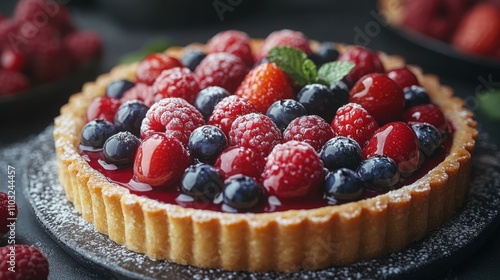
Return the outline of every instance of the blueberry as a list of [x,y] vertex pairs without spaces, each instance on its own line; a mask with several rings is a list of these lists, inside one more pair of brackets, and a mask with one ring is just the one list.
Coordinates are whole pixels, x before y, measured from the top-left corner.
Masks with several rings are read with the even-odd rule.
[[194,165],[192,165],[186,169],[182,178],[181,183],[181,189],[183,193],[190,195],[200,200],[212,200],[217,194],[221,192],[224,186],[224,183],[219,174],[217,170],[213,166],[206,164],[201,163]]
[[337,109],[344,105],[348,103],[350,93],[350,89],[349,86],[345,80],[340,80],[330,86],[330,89],[334,96],[335,106]]
[[363,161],[357,171],[360,178],[366,184],[380,187],[389,188],[393,186],[398,182],[400,178],[400,174],[398,170],[398,167],[394,160],[386,156],[375,156],[367,159]]
[[267,115],[276,125],[280,129],[282,133],[291,121],[298,117],[303,116],[307,114],[305,107],[297,101],[292,99],[285,99],[274,102],[267,110]]
[[323,147],[320,153],[320,157],[323,162],[324,166],[330,170],[338,169],[343,167],[355,170],[359,165],[362,159],[361,155],[362,151],[358,143],[354,140],[350,138],[342,136],[337,136],[327,141]]
[[264,198],[264,194],[263,187],[253,178],[242,175],[236,175],[230,178],[226,183],[223,193],[223,200],[224,204],[239,210],[243,210],[253,208],[258,205],[262,202]]
[[426,104],[430,103],[430,99],[428,94],[424,87],[413,85],[412,86],[404,88],[405,106],[406,109],[417,105]]
[[217,127],[209,125],[205,125],[195,129],[191,134],[189,138],[188,144],[188,148],[191,156],[201,162],[213,164],[217,158],[220,153],[227,147],[227,139],[225,135],[222,130]]
[[135,135],[139,137],[140,135],[140,129],[142,122],[146,115],[148,108],[145,104],[137,100],[131,100],[122,104],[115,115],[114,124],[122,131],[128,131]]
[[115,134],[106,140],[103,147],[103,154],[104,158],[107,163],[113,164],[121,166],[129,165],[133,164],[134,160],[135,154],[140,144],[140,139],[128,131],[120,132]]
[[199,50],[191,50],[182,56],[181,61],[184,66],[188,68],[192,71],[194,72],[196,68],[200,63],[206,56],[207,55],[203,52]]
[[442,142],[442,138],[441,134],[438,129],[434,126],[430,124],[421,122],[415,122],[409,124],[415,133],[419,142],[419,147],[421,151],[425,156],[429,156],[433,154],[436,149],[440,146]]
[[318,68],[322,66],[323,64],[337,60],[338,56],[339,56],[339,52],[337,51],[335,43],[331,42],[322,42],[316,53],[311,54],[309,57],[318,67]]
[[333,94],[327,86],[320,84],[310,84],[303,87],[300,91],[297,96],[297,100],[304,106],[306,110],[309,115],[317,115],[323,118],[329,123],[331,122],[338,108],[340,107],[335,100]]
[[119,99],[122,98],[125,92],[135,86],[135,83],[132,82],[127,80],[122,79],[120,80],[116,80],[112,82],[107,86],[106,91],[106,96]]
[[113,135],[118,131],[115,125],[105,120],[101,119],[97,119],[89,122],[83,127],[81,134],[81,144],[89,147],[96,148],[102,148],[105,142],[109,137]]
[[195,108],[201,113],[206,121],[208,120],[212,113],[215,106],[223,99],[231,95],[227,90],[221,87],[216,86],[212,86],[204,89],[199,92],[196,97],[194,104]]
[[363,184],[359,178],[357,173],[349,169],[345,168],[341,168],[328,173],[325,180],[325,195],[327,199],[337,201],[353,201],[359,199],[362,195],[364,191]]

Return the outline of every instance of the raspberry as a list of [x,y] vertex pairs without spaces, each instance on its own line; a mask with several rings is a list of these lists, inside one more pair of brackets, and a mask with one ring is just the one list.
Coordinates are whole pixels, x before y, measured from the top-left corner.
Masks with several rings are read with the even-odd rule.
[[10,200],[12,201],[10,205],[9,204],[9,199],[7,194],[3,192],[0,192],[0,237],[7,233],[10,229],[8,226],[9,225],[11,221],[8,219],[15,219],[17,216],[18,208],[17,210],[17,205],[14,200]]
[[0,46],[4,46],[11,43],[11,38],[16,35],[20,24],[20,23],[16,21],[8,19],[6,19],[0,22]]
[[448,126],[445,118],[439,107],[433,104],[422,104],[424,105],[419,105],[411,107],[405,112],[403,117],[403,121],[407,123],[414,122],[423,122],[428,123],[432,125],[438,129],[442,133],[448,132]]
[[[27,280],[32,279],[43,280],[48,278],[49,270],[49,264],[47,259],[37,248],[26,245],[20,245],[19,244],[0,247],[0,279],[10,280],[19,279],[25,279]],[[15,272],[9,271],[10,263],[9,265],[10,258],[10,254],[15,254]]]
[[349,103],[338,109],[337,113],[332,122],[332,127],[338,136],[342,136],[349,137],[356,141],[362,148],[372,136],[374,132],[378,129],[378,125],[374,118],[362,107],[358,104],[354,103]]
[[179,60],[161,53],[154,53],[149,55],[139,63],[137,68],[136,77],[137,81],[149,85],[153,85],[158,76],[165,70],[171,69],[175,67],[184,67]]
[[312,51],[309,44],[309,40],[302,32],[285,29],[276,31],[269,34],[261,48],[258,56],[256,61],[259,61],[267,56],[269,50],[274,47],[281,46],[287,46],[295,48],[300,50],[308,55],[312,53]]
[[318,153],[327,141],[336,135],[331,127],[325,120],[318,116],[314,115],[309,115],[296,118],[290,123],[283,133],[283,137],[285,142],[292,141],[292,140],[301,141],[311,145]]
[[99,97],[92,100],[92,101],[87,109],[86,114],[86,121],[89,122],[93,120],[99,119],[103,119],[108,121],[112,123],[114,122],[114,118],[117,111],[121,104],[120,100],[112,98],[106,97]]
[[255,107],[251,103],[244,99],[237,96],[232,95],[223,99],[215,106],[211,116],[208,121],[208,125],[213,125],[219,127],[223,131],[226,136],[228,136],[232,124],[235,119],[242,115],[251,113],[256,112]]
[[275,195],[279,198],[299,198],[319,189],[323,183],[324,177],[323,164],[313,147],[306,143],[295,141],[290,141],[285,143],[276,145],[268,157],[262,177],[262,183],[264,187],[271,195]]
[[346,81],[352,85],[357,81],[363,76],[370,73],[381,73],[385,72],[384,67],[377,53],[360,47],[351,47],[341,54],[338,60],[341,61],[348,61],[354,63],[355,65],[354,69],[345,77]]
[[15,9],[13,17],[16,21],[28,21],[36,23],[44,22],[41,20],[46,20],[51,25],[58,28],[61,34],[65,35],[74,30],[74,26],[71,20],[69,9],[65,5],[61,5],[59,1],[37,0],[20,0]]
[[44,83],[54,81],[62,77],[69,71],[72,61],[69,54],[60,41],[52,40],[50,41],[43,41],[33,42],[32,44],[33,49],[30,53],[30,61],[28,65],[28,71],[35,82]]
[[245,77],[249,69],[243,61],[238,57],[229,53],[214,53],[207,55],[196,68],[195,72],[199,84],[202,89],[211,86],[219,86],[231,92],[235,91]]
[[148,111],[145,118],[142,123],[141,130],[141,136],[143,139],[157,132],[164,132],[177,138],[182,144],[187,145],[191,132],[198,127],[205,124],[203,117],[194,107],[185,100],[181,98],[165,98],[154,104],[151,107]]
[[195,100],[196,96],[200,90],[200,88],[197,82],[194,74],[187,68],[176,67],[171,69],[165,70],[159,75],[152,87],[154,92],[154,100],[158,101],[164,98],[173,97],[177,97],[185,99],[188,103],[193,104]]
[[234,30],[230,30],[228,31],[224,31],[217,34],[209,41],[207,45],[208,53],[212,53],[223,52],[230,53],[240,58],[248,67],[252,67],[254,64],[254,59],[250,45],[250,40],[247,34],[243,32]]
[[98,57],[102,54],[102,43],[101,39],[97,33],[91,32],[73,32],[65,37],[63,42],[66,49],[72,58],[75,63],[77,67],[83,67],[90,59]]
[[256,113],[252,113],[238,117],[232,124],[229,134],[229,144],[234,147],[235,145],[252,148],[263,156],[265,157],[270,153],[274,146],[282,142],[282,136],[280,131],[272,121],[270,118],[264,115]]
[[30,82],[26,76],[23,73],[5,70],[0,70],[0,96],[5,95],[16,92],[22,91],[29,88]]
[[141,83],[136,83],[135,86],[126,91],[121,99],[120,99],[122,103],[126,101],[133,100],[138,100],[143,102],[146,106],[150,107],[153,105],[154,101],[154,96],[151,87],[145,84]]
[[225,149],[218,157],[214,165],[220,173],[223,178],[227,179],[232,176],[240,174],[251,177],[259,181],[265,165],[265,158],[253,149],[248,147],[238,146],[233,146]]
[[264,63],[251,70],[238,88],[235,94],[246,99],[252,103],[259,112],[266,113],[268,108],[276,101],[283,99],[292,99],[294,98],[291,86],[286,75],[279,67],[272,63]]

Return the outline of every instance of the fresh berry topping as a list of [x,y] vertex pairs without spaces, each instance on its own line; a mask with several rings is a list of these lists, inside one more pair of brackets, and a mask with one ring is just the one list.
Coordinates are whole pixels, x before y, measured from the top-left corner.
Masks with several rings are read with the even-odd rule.
[[280,46],[286,46],[295,48],[302,51],[307,55],[312,53],[309,43],[309,39],[301,32],[285,29],[283,30],[275,31],[268,35],[263,44],[257,57],[257,61],[258,61],[267,56],[270,49]]
[[285,142],[295,140],[304,142],[310,145],[318,152],[319,152],[325,143],[336,135],[330,125],[322,118],[318,116],[314,115],[309,115],[307,116],[302,116],[295,119],[290,123],[283,133],[283,138]]
[[330,86],[330,90],[333,94],[337,104],[341,104],[339,105],[342,106],[348,103],[349,98],[350,94],[350,90],[349,86],[345,80],[340,80]]
[[320,157],[324,165],[324,167],[331,171],[337,169],[345,167],[349,169],[354,170],[358,167],[362,159],[362,152],[361,148],[358,143],[354,140],[350,138],[342,136],[337,136],[327,141],[320,151]]
[[183,66],[181,62],[177,59],[166,55],[161,53],[154,53],[149,55],[139,63],[136,74],[136,78],[138,82],[147,84],[148,85],[153,85],[162,72],[165,70]]
[[416,76],[411,70],[406,67],[402,68],[400,68],[391,70],[387,72],[387,76],[394,81],[403,89],[407,87],[414,86],[414,85],[418,86],[419,82]]
[[348,103],[337,110],[337,112],[332,122],[332,127],[335,133],[339,136],[343,136],[351,138],[357,142],[362,147],[364,147],[367,141],[371,138],[373,134],[379,127],[374,118],[362,107],[358,104],[354,103]]
[[360,178],[363,182],[369,186],[373,186],[385,188],[390,188],[394,186],[399,181],[400,175],[397,164],[394,160],[389,157],[385,156],[375,156],[367,159],[362,162],[357,171]]
[[416,135],[418,140],[420,149],[425,156],[429,156],[433,154],[436,149],[441,145],[442,141],[442,137],[440,132],[437,128],[430,124],[426,123],[415,122],[413,123],[409,123],[410,127],[412,128]]
[[123,102],[133,100],[137,100],[143,102],[146,106],[151,107],[154,103],[154,95],[151,87],[145,84],[140,83],[136,83],[134,87],[126,91],[123,96],[120,100]]
[[232,124],[229,133],[229,144],[232,146],[240,146],[252,148],[259,152],[261,155],[266,156],[270,153],[274,146],[282,142],[282,135],[280,131],[268,116],[257,113],[251,113],[238,117]]
[[323,42],[318,49],[317,52],[310,54],[309,57],[315,64],[319,67],[326,63],[335,61],[339,57],[339,53],[336,47],[335,43],[329,42]]
[[227,31],[224,31],[217,34],[209,41],[207,45],[208,53],[212,53],[223,52],[232,54],[240,58],[248,67],[252,67],[254,63],[254,59],[250,45],[250,40],[247,34],[240,31],[231,30]]
[[181,60],[182,64],[193,72],[194,72],[196,68],[206,56],[206,55],[203,51],[197,50],[189,50],[182,56]]
[[349,102],[357,103],[367,110],[369,114],[373,116],[379,125],[382,125],[393,121],[400,120],[405,107],[405,100],[403,92],[400,86],[386,75],[382,74],[369,74],[360,79],[351,90]]
[[184,99],[191,104],[193,104],[197,94],[200,90],[200,87],[197,82],[194,73],[187,68],[176,67],[171,69],[165,70],[159,75],[153,85],[154,97],[155,101],[158,101],[164,98],[173,97],[178,97]]
[[422,104],[424,105],[419,105],[409,108],[405,113],[403,117],[403,121],[407,123],[414,122],[425,122],[430,124],[436,127],[440,132],[444,134],[448,131],[448,126],[445,118],[439,107],[433,104]]
[[116,80],[110,83],[106,88],[105,94],[107,97],[120,99],[123,97],[124,93],[135,86],[135,83],[132,82],[124,79],[119,79],[121,80]]
[[199,163],[201,164],[192,165],[188,167],[185,171],[183,176],[181,180],[181,191],[202,201],[210,202],[217,194],[221,192],[224,187],[224,183],[222,179],[219,175],[217,170],[212,166],[207,164]]
[[114,120],[114,124],[122,131],[128,131],[136,136],[140,137],[140,131],[142,122],[145,117],[147,112],[149,108],[141,102],[137,100],[132,100],[124,103],[120,106],[115,116]]
[[395,161],[400,172],[406,174],[412,173],[418,169],[419,161],[419,144],[416,136],[412,129],[402,122],[391,122],[378,129],[370,140],[363,149],[363,158],[366,159],[378,155],[384,155],[389,157]]
[[28,79],[23,73],[5,70],[0,69],[0,96],[22,91],[28,89],[30,85],[30,81]]
[[284,131],[291,121],[301,116],[305,116],[307,113],[305,108],[302,104],[295,100],[291,99],[282,99],[284,100],[279,100],[275,102],[269,107],[266,115],[271,119],[282,132]]
[[346,76],[346,80],[351,86],[355,83],[363,76],[367,74],[374,73],[384,73],[384,67],[377,53],[360,47],[353,47],[348,49],[343,53],[342,53],[338,59],[340,61],[348,61],[354,63],[355,65],[354,69]]
[[297,100],[305,107],[308,114],[311,115],[317,115],[321,117],[329,123],[331,122],[337,110],[342,104],[340,100],[336,100],[334,95],[327,86],[320,84],[310,84],[303,87],[300,91],[297,96]]
[[187,145],[191,132],[198,127],[205,124],[202,115],[193,106],[183,99],[179,98],[165,98],[154,104],[148,111],[142,123],[141,130],[141,136],[143,139],[157,132],[164,132],[177,138],[182,144]]
[[286,75],[279,67],[272,63],[266,63],[258,66],[250,71],[236,91],[236,95],[246,99],[252,103],[259,112],[266,113],[268,108],[276,101],[283,99],[292,99],[293,97],[292,89]]
[[231,146],[224,150],[219,156],[216,161],[214,165],[219,171],[224,178],[226,179],[234,175],[242,174],[243,175],[255,178],[257,180],[259,180],[264,168],[265,164],[265,158],[259,153],[255,151],[251,148],[239,146]]
[[86,111],[86,120],[87,122],[98,119],[102,119],[106,120],[110,122],[114,122],[114,118],[116,113],[121,105],[121,101],[114,98],[104,97],[98,97],[93,99]]
[[323,165],[318,155],[312,146],[302,142],[294,141],[290,141],[282,144],[278,144],[271,152],[268,157],[262,176],[263,187],[271,194],[281,198],[298,198],[319,189],[323,183],[324,177]]
[[[14,221],[17,217],[18,210],[17,205],[13,197],[9,198],[8,193],[0,192],[0,237],[4,235],[11,230],[16,229],[8,226]],[[8,179],[11,181],[13,180]]]
[[203,115],[205,120],[208,121],[216,105],[223,99],[231,95],[227,90],[221,87],[216,86],[212,86],[201,90],[196,97],[194,104],[195,108]]
[[328,173],[325,179],[325,195],[328,200],[335,202],[353,201],[357,200],[361,197],[364,192],[363,184],[360,179],[357,173],[349,169],[345,168],[341,168]]
[[264,198],[264,192],[263,187],[253,178],[242,175],[231,177],[226,183],[223,193],[223,200],[224,204],[228,206],[237,210],[248,210],[253,208],[257,206],[263,202]]
[[83,67],[90,60],[97,57],[101,56],[103,48],[101,39],[97,33],[91,32],[74,32],[64,37],[64,45],[77,67]]
[[414,106],[430,103],[430,99],[428,94],[424,87],[419,86],[415,85],[405,88],[404,87],[405,105],[405,109],[407,109]]
[[201,88],[205,88],[211,86],[219,86],[226,89],[230,92],[234,92],[238,87],[245,77],[249,70],[245,63],[237,56],[227,53],[213,53],[208,55],[198,66],[195,71],[198,82]]
[[26,61],[25,55],[19,51],[17,51],[11,48],[4,48],[4,49],[1,53],[0,64],[1,68],[2,68],[9,71],[15,71],[20,72],[24,69]]
[[[9,280],[20,279],[31,279],[44,280],[48,279],[49,271],[49,263],[47,259],[37,248],[26,245],[14,244],[16,245],[11,245],[0,247],[0,275],[1,279]],[[14,256],[15,268],[15,272],[11,271],[12,266],[11,265],[12,256]]]
[[117,127],[112,123],[102,119],[98,119],[89,122],[82,128],[81,137],[81,144],[88,147],[97,148],[102,148],[106,140],[113,135],[118,132]]
[[215,106],[211,116],[208,121],[208,125],[213,125],[219,127],[223,131],[226,136],[228,136],[232,124],[234,120],[240,116],[255,112],[256,110],[252,103],[240,97],[232,95],[223,99]]
[[191,134],[189,140],[188,145],[188,149],[192,158],[194,158],[203,163],[213,164],[221,152],[226,148],[227,144],[227,139],[224,133],[217,127],[209,125],[205,125],[195,129]]
[[155,133],[143,140],[137,150],[134,163],[134,179],[139,182],[147,184],[153,187],[171,186],[179,182],[185,170],[190,164],[189,154],[180,141],[175,137],[171,135],[163,133]]
[[104,158],[107,163],[114,164],[120,166],[131,165],[134,161],[135,154],[140,144],[140,141],[138,137],[127,131],[123,132],[120,132],[108,138],[104,144],[103,149],[103,154]]

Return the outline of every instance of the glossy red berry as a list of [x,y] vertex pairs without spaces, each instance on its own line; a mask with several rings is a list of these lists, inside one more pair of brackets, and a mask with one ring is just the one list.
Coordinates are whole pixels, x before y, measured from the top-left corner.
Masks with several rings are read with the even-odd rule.
[[354,63],[355,65],[354,69],[345,77],[346,81],[351,85],[355,83],[363,76],[372,73],[384,73],[384,67],[379,57],[378,53],[369,50],[364,48],[358,47],[351,47],[339,56],[338,61],[348,61]]
[[176,67],[183,67],[182,63],[177,59],[166,55],[161,53],[154,53],[149,55],[139,63],[136,73],[136,78],[138,82],[147,84],[148,85],[152,85],[160,74],[165,70],[170,69]]
[[218,157],[214,165],[220,173],[223,178],[226,179],[234,175],[240,174],[260,180],[261,174],[263,171],[265,163],[265,158],[260,153],[249,147],[237,146],[233,146],[225,149]]
[[411,70],[406,67],[402,68],[400,68],[391,70],[387,72],[387,76],[397,83],[402,89],[415,85],[418,86],[419,82],[416,76]]
[[117,99],[106,97],[99,97],[92,100],[92,101],[87,109],[86,114],[86,122],[98,119],[103,119],[113,123],[115,115],[121,105],[121,101]]

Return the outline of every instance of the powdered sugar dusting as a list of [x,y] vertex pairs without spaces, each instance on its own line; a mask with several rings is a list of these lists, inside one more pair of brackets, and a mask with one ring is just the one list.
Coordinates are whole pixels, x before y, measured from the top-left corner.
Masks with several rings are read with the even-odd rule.
[[52,133],[53,127],[49,128],[36,138],[18,149],[26,149],[34,145],[27,168],[29,184],[25,191],[36,214],[40,221],[57,240],[75,254],[81,255],[87,260],[117,274],[138,279],[242,279],[319,279],[323,278],[334,279],[371,279],[409,277],[416,278],[430,271],[441,272],[458,263],[462,258],[457,256],[470,251],[499,221],[500,189],[500,152],[485,133],[480,134],[476,150],[472,177],[471,190],[464,209],[438,229],[428,234],[423,240],[415,242],[402,252],[395,253],[374,260],[359,262],[347,267],[334,267],[316,271],[303,271],[295,273],[263,273],[229,272],[216,269],[203,269],[175,264],[170,262],[153,260],[142,254],[133,252],[111,241],[107,236],[96,231],[91,224],[84,221],[67,200],[57,178],[57,166],[54,153]]

